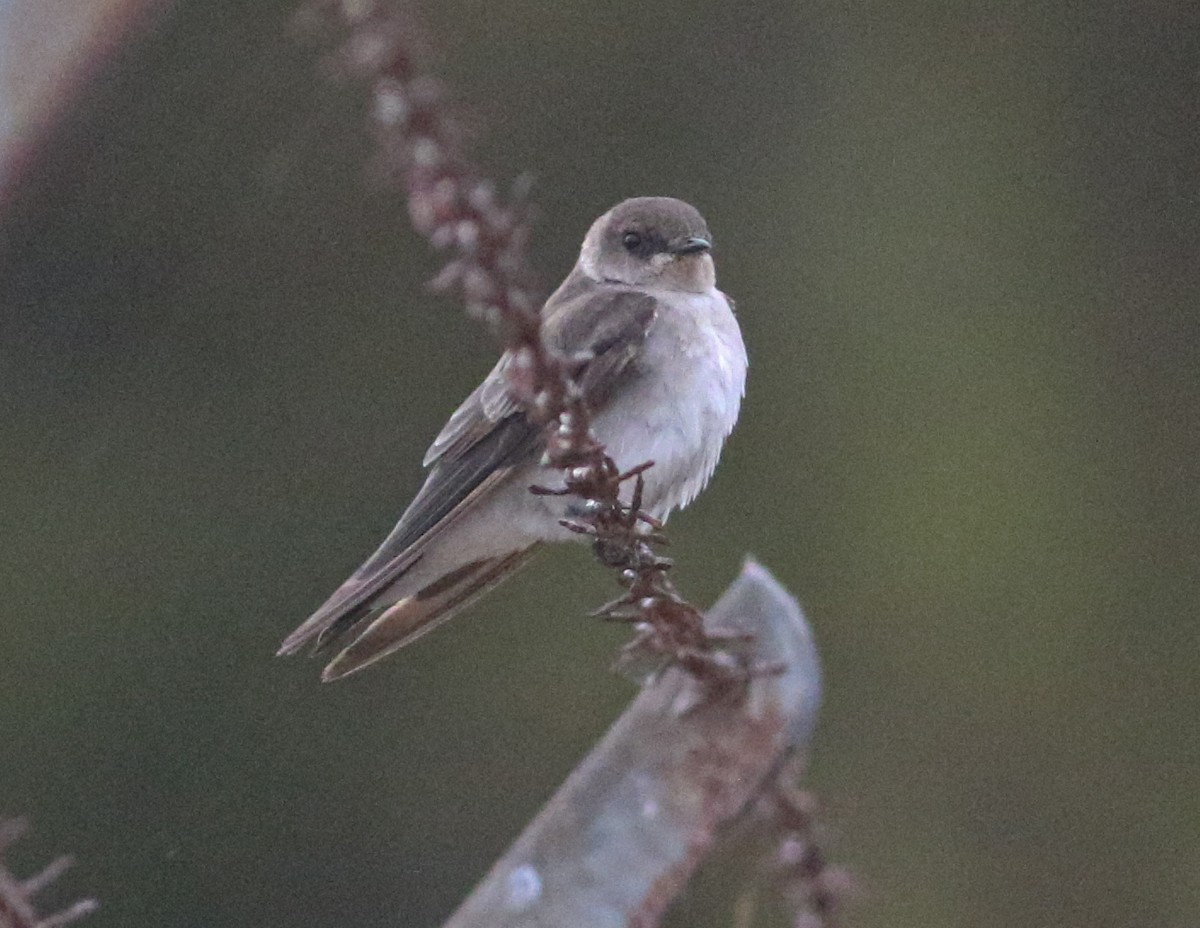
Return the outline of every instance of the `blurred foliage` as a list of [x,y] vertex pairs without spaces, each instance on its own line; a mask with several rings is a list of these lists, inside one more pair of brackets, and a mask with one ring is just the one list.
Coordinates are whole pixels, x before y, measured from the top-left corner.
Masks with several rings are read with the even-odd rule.
[[[829,691],[813,771],[839,856],[865,885],[852,925],[1192,926],[1200,906],[1200,632],[1196,612],[1200,558],[1200,134],[1200,9],[1182,0],[1137,4],[514,2],[444,0],[426,12],[442,68],[477,115],[480,157],[501,177],[533,171],[543,212],[537,247],[547,283],[564,275],[590,218],[627,195],[668,193],[696,202],[716,231],[721,285],[736,297],[753,364],[744,416],[711,489],[672,525],[682,587],[701,602],[713,599],[751,549],[805,602],[823,645]],[[124,51],[60,131],[0,228],[0,522],[5,528],[0,570],[0,803],[37,820],[41,840],[73,847],[82,866],[71,876],[105,905],[88,925],[438,925],[632,694],[605,666],[623,633],[580,617],[611,592],[583,550],[558,551],[428,640],[343,685],[320,687],[317,663],[273,660],[273,648],[381,539],[420,480],[420,454],[446,415],[491,363],[491,347],[468,319],[422,287],[436,263],[409,231],[395,199],[371,189],[360,99],[318,78],[317,53],[289,37],[289,2],[177,3],[158,30]],[[718,868],[676,914],[675,925],[729,926],[732,902]]]

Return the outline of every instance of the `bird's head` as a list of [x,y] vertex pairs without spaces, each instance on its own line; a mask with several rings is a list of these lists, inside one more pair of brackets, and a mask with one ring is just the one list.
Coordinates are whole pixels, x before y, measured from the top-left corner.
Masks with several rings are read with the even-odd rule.
[[580,265],[584,273],[595,280],[627,284],[633,286],[704,293],[715,284],[715,270],[711,256],[712,238],[704,219],[694,207],[680,200],[666,197],[640,197],[623,201],[596,220],[585,237],[580,256]]

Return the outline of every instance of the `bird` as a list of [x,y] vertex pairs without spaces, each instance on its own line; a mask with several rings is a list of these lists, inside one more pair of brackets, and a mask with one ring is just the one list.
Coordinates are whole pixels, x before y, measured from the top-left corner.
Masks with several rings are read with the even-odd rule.
[[[673,510],[686,506],[705,488],[737,419],[745,388],[747,355],[731,300],[717,288],[711,233],[698,209],[671,197],[637,197],[620,202],[593,222],[583,241],[576,265],[540,309],[542,339],[562,356],[586,358],[577,379],[592,417],[593,434],[622,471],[653,460],[643,479],[642,510],[663,523]],[[542,460],[547,426],[532,421],[509,392],[506,370],[515,358],[509,350],[452,415],[425,454],[426,481],[383,543],[315,612],[283,641],[278,654],[294,654],[306,649],[336,653],[321,674],[326,682],[354,673],[426,634],[516,571],[543,544],[581,538],[560,523],[572,514],[569,497],[530,493],[530,486],[563,487],[563,475]]]

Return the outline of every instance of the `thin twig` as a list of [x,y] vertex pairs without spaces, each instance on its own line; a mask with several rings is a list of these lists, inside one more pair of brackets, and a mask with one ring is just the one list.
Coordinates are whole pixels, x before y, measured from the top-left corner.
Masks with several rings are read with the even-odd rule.
[[805,767],[805,760],[802,752],[784,765],[760,799],[759,810],[764,830],[774,836],[772,856],[763,869],[770,876],[791,914],[793,928],[836,928],[845,903],[855,890],[855,882],[847,870],[829,864],[822,847],[816,795],[798,786]]

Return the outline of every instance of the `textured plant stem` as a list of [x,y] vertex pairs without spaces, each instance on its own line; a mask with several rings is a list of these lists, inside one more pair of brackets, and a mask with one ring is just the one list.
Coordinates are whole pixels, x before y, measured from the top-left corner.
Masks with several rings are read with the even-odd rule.
[[[308,20],[324,32],[331,26],[347,34],[334,57],[338,70],[366,87],[371,103],[370,121],[378,143],[381,175],[403,189],[413,227],[448,259],[431,286],[458,299],[493,331],[512,360],[507,366],[510,392],[527,416],[548,428],[544,461],[564,473],[564,489],[532,491],[570,494],[583,500],[582,515],[564,525],[591,538],[599,561],[616,571],[625,593],[596,614],[635,625],[635,636],[624,649],[620,664],[679,665],[705,684],[709,696],[738,696],[753,671],[739,651],[725,648],[727,642],[705,630],[702,614],[681,595],[667,575],[672,563],[656,551],[665,541],[661,524],[641,510],[642,475],[652,461],[622,473],[591,432],[591,413],[575,380],[587,357],[564,357],[549,348],[542,338],[539,295],[528,256],[530,213],[523,189],[503,198],[469,161],[464,149],[464,134],[443,85],[423,67],[416,29],[396,8],[379,0],[323,0],[305,9]],[[624,486],[633,483],[628,504],[621,499]]]
[[[652,461],[622,472],[591,432],[591,415],[575,380],[587,357],[562,357],[542,341],[539,291],[529,258],[531,212],[524,182],[503,196],[466,156],[465,133],[445,88],[425,66],[423,36],[403,6],[382,0],[315,0],[302,13],[309,32],[343,36],[333,56],[334,71],[362,86],[370,100],[369,122],[377,142],[377,176],[403,193],[412,225],[447,261],[430,285],[460,301],[493,332],[508,356],[509,390],[526,415],[547,428],[545,462],[563,471],[564,489],[531,491],[581,497],[583,515],[564,525],[591,538],[597,559],[616,572],[624,593],[595,614],[634,625],[635,635],[623,650],[621,663],[672,668],[657,677],[451,922],[457,928],[506,925],[610,924],[588,893],[612,893],[603,904],[622,907],[629,925],[651,928],[727,823],[751,802],[754,828],[774,846],[761,870],[779,885],[797,928],[830,925],[845,891],[846,876],[823,861],[810,796],[797,788],[819,698],[819,670],[807,627],[793,600],[761,568],[750,564],[709,623],[670,581],[661,524],[641,510],[642,475]],[[609,863],[597,870],[596,847],[583,845],[599,834],[611,838]],[[656,784],[670,806],[624,799]],[[613,824],[595,831],[579,827],[585,811]],[[555,880],[567,895],[552,897],[542,891]],[[652,886],[636,882],[650,873]],[[644,866],[629,866],[640,853]]]

